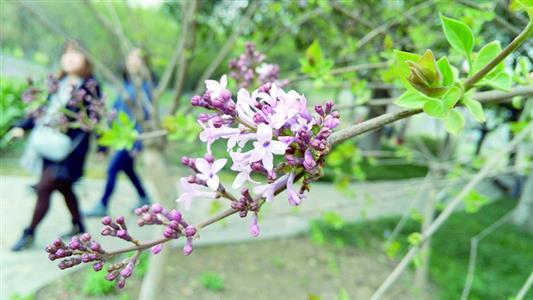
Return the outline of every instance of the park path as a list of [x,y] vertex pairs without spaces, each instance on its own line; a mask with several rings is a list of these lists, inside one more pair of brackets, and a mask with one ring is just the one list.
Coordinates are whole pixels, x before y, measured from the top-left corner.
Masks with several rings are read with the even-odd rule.
[[[40,228],[33,248],[20,253],[11,253],[8,248],[14,243],[29,220],[35,201],[33,192],[28,188],[36,179],[31,177],[17,176],[0,176],[0,264],[1,276],[0,299],[7,299],[15,293],[25,295],[34,292],[41,287],[67,273],[58,269],[55,264],[47,259],[43,247],[59,234],[67,230],[70,222],[67,210],[59,194],[54,194],[50,211]],[[348,220],[354,221],[401,214],[411,206],[420,209],[424,196],[417,199],[416,194],[424,179],[412,179],[399,181],[365,182],[351,185],[350,189],[355,195],[349,196],[339,192],[330,184],[317,183],[312,185],[312,190],[303,204],[298,209],[288,205],[285,194],[278,196],[274,202],[265,207],[260,222],[261,234],[258,239],[266,239],[300,234],[308,229],[309,221],[320,217],[324,211],[334,211]],[[200,238],[194,245],[229,243],[255,240],[248,234],[249,218],[243,221],[236,215],[204,229]],[[137,197],[128,182],[120,179],[111,206],[111,214],[116,215],[123,214],[133,220],[133,215],[128,211]],[[88,209],[99,197],[104,185],[103,180],[85,179],[77,185],[82,209]],[[210,201],[201,199],[193,202],[193,209],[184,213],[191,222],[195,223],[209,216]],[[135,226],[130,226],[135,236],[142,240],[151,238],[153,234],[149,228],[140,230]],[[114,249],[125,245],[116,239],[101,239],[105,248]],[[86,222],[91,233],[98,233],[101,227],[98,219],[91,219]],[[498,192],[487,182],[479,190],[494,198]],[[148,190],[153,191],[152,187],[148,184]],[[175,249],[177,256],[181,251]]]

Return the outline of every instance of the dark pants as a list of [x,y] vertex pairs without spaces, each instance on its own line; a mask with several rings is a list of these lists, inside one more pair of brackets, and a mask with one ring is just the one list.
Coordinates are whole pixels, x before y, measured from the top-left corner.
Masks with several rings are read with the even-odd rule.
[[46,167],[43,171],[41,178],[37,186],[37,196],[38,196],[31,223],[29,229],[33,232],[39,224],[44,218],[49,209],[51,196],[54,190],[58,190],[64,197],[67,207],[71,214],[73,224],[81,224],[81,218],[77,198],[73,191],[73,182],[67,180],[57,179],[55,175],[55,171],[53,167]]
[[137,192],[141,198],[145,198],[146,194],[138,176],[137,175],[134,170],[134,160],[127,150],[121,150],[116,152],[112,158],[108,167],[107,181],[104,194],[101,199],[102,204],[107,207],[109,201],[112,194],[114,190],[118,173],[122,170],[127,175],[137,191]]

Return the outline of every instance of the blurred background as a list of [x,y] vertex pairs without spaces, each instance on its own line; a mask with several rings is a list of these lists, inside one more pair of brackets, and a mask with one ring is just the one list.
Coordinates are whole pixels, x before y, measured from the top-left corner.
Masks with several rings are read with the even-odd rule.
[[[204,81],[230,74],[230,89],[235,92],[240,82],[234,75],[236,61],[250,48],[264,55],[261,66],[268,69],[277,64],[276,79],[306,96],[310,105],[334,100],[344,126],[401,109],[391,101],[404,92],[393,67],[393,48],[420,54],[430,48],[437,58],[446,55],[460,73],[465,73],[466,63],[458,52],[451,50],[442,32],[438,12],[466,23],[474,31],[476,49],[495,39],[505,46],[527,23],[527,16],[508,11],[508,1],[439,0],[423,1],[380,0],[364,1],[309,0],[255,1],[225,0],[150,1],[6,1],[0,3],[1,115],[0,129],[1,197],[1,299],[137,299],[150,261],[146,255],[123,291],[86,266],[60,272],[41,249],[70,225],[70,218],[59,193],[54,194],[49,211],[31,248],[21,252],[8,251],[30,218],[36,200],[32,186],[39,180],[19,166],[27,139],[13,139],[7,132],[25,117],[27,106],[22,98],[30,80],[41,86],[60,69],[60,59],[67,41],[76,39],[92,64],[108,108],[121,92],[115,81],[123,75],[126,48],[140,48],[157,85],[160,128],[171,132],[161,152],[169,178],[157,177],[146,160],[137,163],[137,169],[152,200],[173,203],[173,199],[159,199],[161,181],[179,190],[179,178],[188,174],[180,162],[182,155],[197,156],[205,152],[205,145],[197,142],[196,116],[203,110],[190,108],[191,96],[203,93]],[[192,256],[182,257],[179,241],[161,271],[164,279],[157,298],[199,299],[368,299],[413,242],[413,233],[421,232],[496,151],[505,146],[518,130],[529,123],[533,96],[530,92],[485,106],[486,122],[480,124],[467,115],[465,129],[458,135],[449,135],[440,120],[418,115],[338,145],[328,157],[323,176],[300,207],[290,207],[282,196],[263,212],[259,239],[248,235],[248,223],[236,216],[205,229]],[[430,241],[407,272],[384,298],[389,299],[460,299],[469,274],[473,280],[466,299],[512,299],[533,271],[533,213],[532,144],[529,138],[502,160],[464,200],[464,204]],[[95,141],[88,155],[84,177],[74,185],[82,211],[90,209],[104,190],[109,158],[97,154]],[[532,89],[532,39],[505,60],[505,68],[512,75],[513,85]],[[138,197],[132,185],[121,174],[108,212],[132,217],[130,209]],[[226,208],[222,201],[198,200],[187,214],[196,221]],[[85,220],[90,232],[100,232],[99,218]],[[475,270],[470,272],[472,240],[477,243]],[[139,238],[150,239],[152,231],[134,228]],[[509,213],[521,203],[522,222]],[[214,154],[224,155],[226,146],[214,144]],[[221,176],[224,182],[233,180],[228,168]],[[119,242],[107,241],[109,248],[125,246]],[[507,214],[506,221],[494,224]]]

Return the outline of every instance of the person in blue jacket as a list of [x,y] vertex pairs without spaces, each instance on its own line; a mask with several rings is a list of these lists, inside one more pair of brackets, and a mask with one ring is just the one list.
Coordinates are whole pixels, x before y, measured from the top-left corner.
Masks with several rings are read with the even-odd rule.
[[[132,150],[122,149],[114,153],[108,165],[107,180],[104,192],[98,203],[91,209],[83,214],[87,217],[101,217],[107,215],[109,202],[114,190],[119,172],[123,171],[130,180],[137,192],[138,196],[138,200],[133,209],[150,203],[149,198],[139,176],[137,175],[134,165],[135,160],[142,148],[141,142],[136,141]],[[136,75],[142,78],[140,75],[143,70],[148,70],[147,60],[141,54],[140,49],[132,49],[127,57],[123,73],[124,85],[124,89],[128,96],[128,99],[119,95],[113,105],[113,109],[117,114],[122,112],[127,114],[130,119],[136,120],[135,114],[133,110],[138,105],[135,101],[140,101],[143,115],[146,121],[150,116],[148,109],[151,101],[151,86],[152,82],[143,82],[139,89],[143,94],[136,98],[136,89],[129,74]],[[143,130],[137,122],[136,128],[139,133]]]
[[[77,198],[73,188],[74,183],[82,177],[86,157],[90,147],[90,140],[91,130],[83,127],[70,127],[64,132],[71,141],[72,148],[65,158],[58,161],[54,161],[41,156],[34,151],[31,161],[37,161],[40,174],[40,178],[35,188],[37,195],[37,200],[29,226],[25,228],[20,239],[12,246],[11,251],[20,251],[33,245],[36,229],[48,212],[52,193],[57,190],[64,196],[64,200],[72,218],[72,229],[61,237],[65,238],[85,232],[85,227],[82,221]],[[43,108],[43,114],[34,115],[20,122],[10,130],[13,137],[22,137],[29,130],[55,126],[62,115],[66,117],[68,122],[77,122],[70,114],[61,114],[63,109],[74,114],[93,105],[101,100],[100,86],[93,76],[91,65],[87,58],[74,42],[67,43],[60,61],[61,70],[57,78],[57,86],[49,93],[47,103]],[[75,94],[80,95],[80,93],[86,96],[74,101]],[[34,133],[39,134],[39,130]]]

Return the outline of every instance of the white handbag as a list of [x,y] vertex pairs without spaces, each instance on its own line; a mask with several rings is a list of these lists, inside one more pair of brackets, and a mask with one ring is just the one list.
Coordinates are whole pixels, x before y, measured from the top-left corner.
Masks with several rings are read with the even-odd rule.
[[37,126],[32,132],[29,138],[29,146],[35,150],[40,156],[51,161],[58,162],[63,161],[72,151],[74,147],[73,142],[68,135],[65,134],[54,128],[46,126]]

